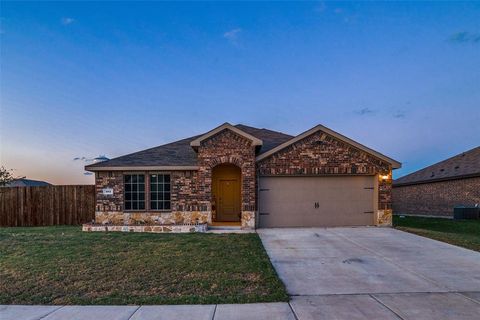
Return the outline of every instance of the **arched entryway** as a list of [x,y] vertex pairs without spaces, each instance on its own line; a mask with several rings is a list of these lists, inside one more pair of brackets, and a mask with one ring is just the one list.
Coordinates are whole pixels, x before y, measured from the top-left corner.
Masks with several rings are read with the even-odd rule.
[[212,170],[212,194],[213,222],[241,222],[241,170],[239,167],[232,164],[222,164],[215,166]]

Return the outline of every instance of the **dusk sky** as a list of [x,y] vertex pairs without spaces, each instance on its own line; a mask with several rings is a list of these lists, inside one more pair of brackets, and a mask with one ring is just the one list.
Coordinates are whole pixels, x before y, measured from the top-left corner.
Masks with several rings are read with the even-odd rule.
[[0,82],[0,164],[15,170],[15,175],[60,184],[94,184],[93,176],[84,175],[85,161],[73,158],[93,158],[101,154],[111,158],[205,132],[225,122],[268,128],[296,135],[318,124],[322,124],[403,163],[403,168],[395,171],[393,176],[398,177],[480,145],[480,2],[448,2],[350,3],[346,2],[150,3],[107,2],[103,3],[22,3],[1,1],[0,17],[1,73]]

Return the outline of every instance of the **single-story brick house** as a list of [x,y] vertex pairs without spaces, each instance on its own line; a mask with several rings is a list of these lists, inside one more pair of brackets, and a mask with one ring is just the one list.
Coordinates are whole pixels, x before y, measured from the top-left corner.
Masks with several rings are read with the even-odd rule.
[[469,206],[473,206],[480,203],[480,146],[473,149],[462,153],[395,180],[393,183],[393,209],[396,214],[437,216],[453,216],[453,208],[460,205]]
[[95,172],[96,186],[96,224],[150,224],[215,223],[227,222],[237,224],[243,228],[304,226],[391,225],[391,194],[392,170],[401,167],[400,163],[323,126],[319,125],[297,136],[293,136],[276,131],[226,123],[206,133],[87,166],[86,170]]

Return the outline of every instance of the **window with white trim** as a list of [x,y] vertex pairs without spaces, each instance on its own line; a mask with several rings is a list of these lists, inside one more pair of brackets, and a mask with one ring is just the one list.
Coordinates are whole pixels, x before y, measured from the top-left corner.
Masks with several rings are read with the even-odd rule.
[[145,210],[145,174],[124,174],[124,210]]
[[150,182],[150,210],[171,210],[171,206],[170,189],[171,191],[170,175],[168,174],[150,174],[149,178]]

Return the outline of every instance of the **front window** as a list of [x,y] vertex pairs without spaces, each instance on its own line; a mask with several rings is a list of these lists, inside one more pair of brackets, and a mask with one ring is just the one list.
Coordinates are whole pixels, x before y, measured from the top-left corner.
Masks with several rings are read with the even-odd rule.
[[150,174],[150,210],[170,210],[171,206],[170,197],[170,174]]
[[124,210],[145,210],[145,175],[141,174],[125,174],[124,177]]

